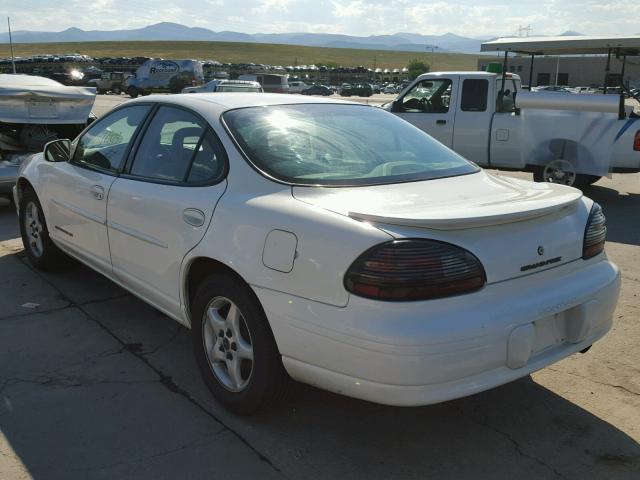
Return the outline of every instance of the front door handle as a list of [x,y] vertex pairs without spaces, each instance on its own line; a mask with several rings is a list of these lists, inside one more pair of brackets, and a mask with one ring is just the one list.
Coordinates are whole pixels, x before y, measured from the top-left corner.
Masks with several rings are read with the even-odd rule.
[[104,198],[104,188],[99,185],[95,185],[91,187],[91,192],[93,197],[98,200],[103,200]]
[[442,119],[438,119],[437,121],[436,119],[436,124],[446,124],[447,122],[446,120]]

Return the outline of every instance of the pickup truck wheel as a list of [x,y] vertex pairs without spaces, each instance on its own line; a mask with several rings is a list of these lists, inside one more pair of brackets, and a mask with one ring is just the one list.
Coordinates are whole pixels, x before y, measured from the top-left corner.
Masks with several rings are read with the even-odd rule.
[[601,176],[590,175],[586,174],[578,174],[571,163],[565,160],[555,160],[546,165],[544,168],[539,168],[534,171],[534,181],[539,182],[545,182],[565,184],[579,189],[583,189],[588,187],[602,178]]
[[139,94],[139,92],[137,88],[132,86],[128,88],[127,93],[131,98],[136,98]]
[[575,171],[575,167],[568,161],[560,159],[549,162],[544,168],[538,169],[534,172],[534,181],[541,182],[557,183],[566,185],[573,186],[577,179],[578,175]]
[[236,413],[248,415],[271,405],[283,396],[289,381],[266,317],[253,291],[239,279],[232,275],[216,274],[205,279],[198,289],[193,303],[191,329],[195,357],[204,380],[214,397],[228,409]]
[[53,270],[60,267],[64,254],[53,242],[50,238],[43,211],[40,203],[37,197],[33,191],[27,190],[21,196],[19,208],[19,219],[22,239],[26,254],[31,264],[39,270]]

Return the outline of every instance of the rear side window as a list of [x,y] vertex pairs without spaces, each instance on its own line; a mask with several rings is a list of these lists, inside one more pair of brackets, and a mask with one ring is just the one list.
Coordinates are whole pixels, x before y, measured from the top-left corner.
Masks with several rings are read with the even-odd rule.
[[162,106],[158,110],[151,121],[137,150],[130,173],[132,175],[168,183],[205,183],[218,179],[223,172],[226,159],[222,147],[217,139],[195,115],[182,109]]
[[463,83],[461,101],[461,111],[480,112],[484,112],[487,108],[488,86],[488,80],[484,79],[465,79]]
[[283,83],[282,80],[283,77],[274,75],[265,75],[264,77],[263,84],[270,85],[280,85]]

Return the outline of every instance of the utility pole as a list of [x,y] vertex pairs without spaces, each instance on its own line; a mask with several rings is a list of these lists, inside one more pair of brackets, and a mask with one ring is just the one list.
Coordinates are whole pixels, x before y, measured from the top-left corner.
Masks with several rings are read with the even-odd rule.
[[430,48],[431,52],[431,59],[427,54],[427,61],[430,62],[428,66],[429,66],[429,71],[433,71],[432,66],[434,65],[432,65],[435,61],[435,50],[439,48],[437,45],[426,45],[427,52]]
[[518,28],[518,37],[528,37],[530,36],[531,28],[530,24],[525,27],[524,28],[521,24]]
[[15,58],[14,56],[11,31],[10,21],[10,17],[7,17],[8,26],[9,38],[10,47],[11,53],[12,64],[13,74],[16,74]]

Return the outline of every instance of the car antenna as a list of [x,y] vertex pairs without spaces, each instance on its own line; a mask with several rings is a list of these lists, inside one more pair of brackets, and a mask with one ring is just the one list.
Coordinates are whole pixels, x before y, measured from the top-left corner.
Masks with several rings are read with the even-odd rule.
[[8,26],[8,30],[10,47],[12,64],[13,74],[16,74],[16,70],[14,53],[13,48],[11,30],[10,21],[10,17],[7,17]]

